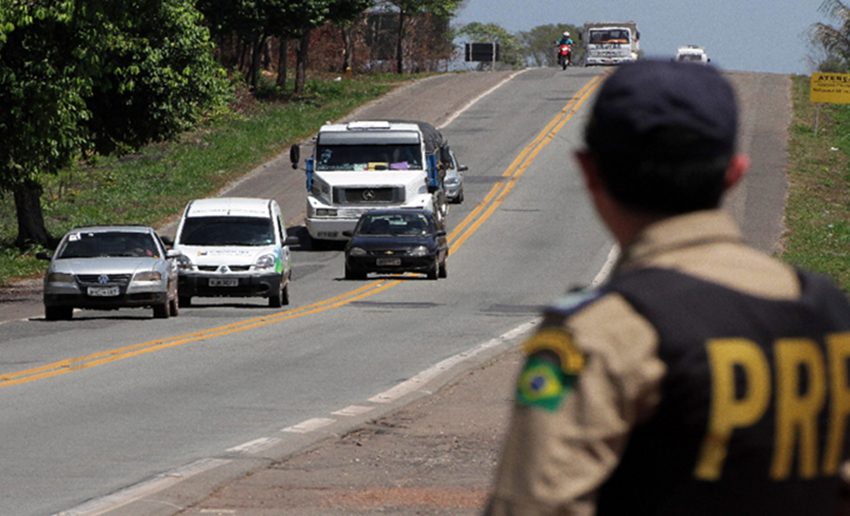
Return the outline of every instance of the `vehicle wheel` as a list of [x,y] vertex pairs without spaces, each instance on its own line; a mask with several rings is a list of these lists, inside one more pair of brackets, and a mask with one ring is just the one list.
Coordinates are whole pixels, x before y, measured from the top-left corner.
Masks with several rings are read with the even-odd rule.
[[464,198],[464,195],[463,190],[461,190],[458,195],[456,202],[459,204],[463,202]]
[[288,284],[283,283],[285,282],[281,278],[281,283],[277,293],[274,295],[270,295],[268,301],[268,306],[271,308],[279,308],[288,303]]
[[428,279],[433,280],[437,280],[438,276],[439,264],[435,257],[435,259],[434,263],[432,267],[427,273],[427,275]]
[[444,259],[442,263],[440,265],[438,271],[438,277],[441,278],[446,278],[447,276],[447,271],[446,260]]
[[163,303],[158,305],[153,305],[153,317],[157,319],[167,319],[170,315],[170,302],[166,300],[167,301]]
[[173,318],[179,315],[179,303],[177,298],[176,297],[170,300],[169,301],[169,308],[170,314]]
[[345,267],[345,280],[361,280],[366,279],[367,273],[363,272],[359,272],[352,269],[346,264]]
[[50,321],[61,320],[68,320],[72,319],[73,313],[73,307],[45,306],[45,319]]
[[187,307],[191,306],[192,301],[190,296],[179,296],[178,298],[178,302],[179,306],[184,308]]

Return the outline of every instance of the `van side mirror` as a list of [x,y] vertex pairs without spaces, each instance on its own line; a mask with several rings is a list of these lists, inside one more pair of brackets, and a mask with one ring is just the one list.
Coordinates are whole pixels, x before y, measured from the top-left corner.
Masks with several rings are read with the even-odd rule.
[[300,160],[300,148],[298,144],[293,144],[290,149],[290,159],[293,169],[298,169],[298,164]]
[[283,243],[283,245],[288,246],[294,246],[299,245],[299,238],[295,236],[287,236]]

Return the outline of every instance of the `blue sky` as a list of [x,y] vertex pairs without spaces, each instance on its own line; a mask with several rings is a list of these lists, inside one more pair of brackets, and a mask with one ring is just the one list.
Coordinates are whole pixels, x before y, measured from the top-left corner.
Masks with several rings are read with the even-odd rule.
[[641,36],[641,47],[647,56],[672,57],[679,45],[696,44],[704,47],[715,65],[730,70],[808,74],[813,70],[808,57],[814,54],[806,32],[812,24],[819,21],[837,24],[820,13],[821,0],[590,0],[583,2],[544,0],[467,0],[453,21],[454,26],[475,21],[498,24],[513,33],[526,30],[538,25],[564,22],[580,25],[587,21],[632,20],[637,21]]

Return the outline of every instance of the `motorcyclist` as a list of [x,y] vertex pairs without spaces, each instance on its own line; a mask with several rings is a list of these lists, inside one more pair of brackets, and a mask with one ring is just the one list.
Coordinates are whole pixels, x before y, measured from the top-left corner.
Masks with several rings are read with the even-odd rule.
[[556,42],[557,52],[559,62],[560,64],[560,47],[563,45],[567,45],[571,48],[566,57],[569,64],[571,64],[572,51],[571,51],[574,44],[574,40],[570,37],[570,33],[568,31],[564,31],[559,41]]

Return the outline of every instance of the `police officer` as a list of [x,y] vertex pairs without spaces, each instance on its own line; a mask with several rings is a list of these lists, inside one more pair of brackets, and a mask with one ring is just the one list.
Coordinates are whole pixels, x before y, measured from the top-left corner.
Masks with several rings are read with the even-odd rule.
[[517,379],[516,402],[486,515],[831,515],[837,512],[840,467],[848,455],[848,416],[850,412],[850,306],[844,294],[824,277],[798,270],[746,245],[732,219],[719,208],[722,194],[741,180],[749,159],[735,152],[737,110],[732,87],[715,68],[692,64],[644,60],[620,66],[602,85],[585,130],[586,149],[577,153],[587,189],[599,215],[620,246],[621,256],[609,280],[600,288],[567,295],[545,311],[540,328],[524,343],[525,363]]

